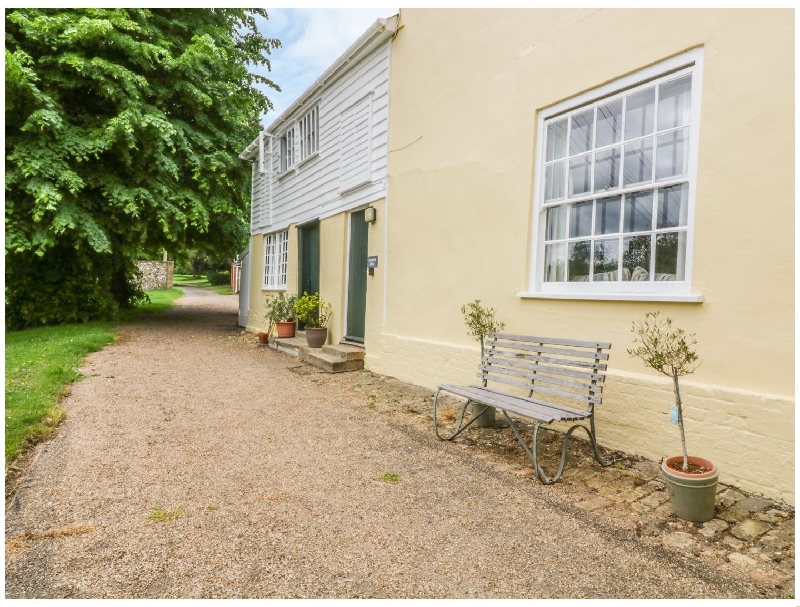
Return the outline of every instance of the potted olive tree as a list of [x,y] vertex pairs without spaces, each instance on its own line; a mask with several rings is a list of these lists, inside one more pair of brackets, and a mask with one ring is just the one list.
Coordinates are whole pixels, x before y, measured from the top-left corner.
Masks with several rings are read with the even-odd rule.
[[[488,334],[501,331],[505,328],[505,323],[495,320],[495,310],[491,308],[484,308],[481,304],[481,300],[476,300],[461,307],[461,311],[464,317],[464,321],[467,328],[467,334],[479,341],[481,348],[481,360],[484,355],[484,340]],[[480,416],[474,423],[476,427],[490,427],[496,424],[494,407],[487,407],[474,403],[470,405],[471,414]]]
[[662,461],[662,473],[667,486],[674,514],[680,518],[696,522],[705,522],[714,518],[716,489],[719,473],[717,467],[710,461],[700,457],[688,455],[685,436],[682,402],[680,392],[679,377],[693,373],[699,365],[699,357],[693,347],[697,344],[694,334],[688,334],[682,329],[673,326],[671,317],[660,321],[658,312],[648,312],[643,321],[633,324],[634,342],[637,347],[627,350],[631,356],[640,358],[647,366],[672,379],[675,402],[671,411],[671,421],[679,426],[683,455],[668,457]]
[[277,338],[290,338],[295,336],[295,311],[294,307],[297,300],[296,295],[289,295],[285,292],[281,291],[271,297],[267,297],[265,318],[270,324],[270,333],[272,326],[275,326]]
[[294,307],[298,320],[305,322],[305,331],[307,344],[311,348],[319,348],[323,346],[327,339],[327,325],[331,315],[331,305],[319,297],[319,293],[309,294],[305,291],[302,297],[298,298]]

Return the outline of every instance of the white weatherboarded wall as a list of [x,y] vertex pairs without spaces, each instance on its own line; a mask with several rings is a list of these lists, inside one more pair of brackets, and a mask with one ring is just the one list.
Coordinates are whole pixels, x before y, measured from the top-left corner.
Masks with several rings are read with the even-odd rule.
[[[258,158],[253,164],[251,225],[251,234],[269,233],[314,219],[327,217],[385,197],[386,191],[386,164],[388,136],[388,107],[389,41],[387,40],[352,67],[334,82],[324,87],[275,130],[270,155],[270,137],[264,137],[265,169],[274,173],[260,173]],[[280,138],[288,128],[317,104],[319,108],[319,153],[304,161],[298,162],[294,168],[278,175]]]

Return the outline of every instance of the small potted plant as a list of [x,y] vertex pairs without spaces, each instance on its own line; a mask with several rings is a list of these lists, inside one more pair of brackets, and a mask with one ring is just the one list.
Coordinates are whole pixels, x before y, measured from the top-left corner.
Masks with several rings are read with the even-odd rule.
[[705,522],[714,518],[716,489],[719,473],[717,467],[710,461],[700,457],[688,455],[685,437],[682,402],[680,394],[679,377],[693,373],[699,365],[699,357],[693,347],[697,342],[694,334],[688,334],[682,329],[674,327],[671,318],[659,320],[659,312],[648,312],[643,322],[633,323],[634,343],[639,346],[628,350],[629,355],[640,358],[647,366],[671,378],[673,382],[675,402],[671,411],[671,421],[679,426],[682,448],[682,455],[665,458],[662,462],[662,473],[666,483],[674,513],[677,517],[694,522]]
[[[491,308],[484,308],[481,304],[481,300],[476,300],[461,307],[468,335],[473,337],[480,342],[482,360],[484,355],[484,339],[490,333],[502,331],[505,327],[505,323],[495,320],[495,310]],[[472,403],[470,407],[472,415],[481,415],[475,422],[475,427],[491,427],[496,425],[495,408]]]
[[270,332],[273,325],[276,327],[276,334],[278,338],[290,338],[295,336],[295,311],[294,307],[297,300],[296,295],[289,295],[285,292],[281,291],[271,297],[267,297],[265,318],[270,324]]
[[310,348],[320,348],[327,341],[327,325],[331,315],[331,305],[319,297],[319,293],[309,294],[305,291],[302,296],[297,299],[294,307],[297,319],[305,323],[305,331],[307,343]]

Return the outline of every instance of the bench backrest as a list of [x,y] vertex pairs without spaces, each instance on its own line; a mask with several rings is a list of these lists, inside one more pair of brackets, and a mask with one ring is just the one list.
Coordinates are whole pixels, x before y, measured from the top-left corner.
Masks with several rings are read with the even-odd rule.
[[602,391],[610,343],[581,341],[500,333],[491,333],[486,338],[478,377],[482,379],[485,387],[489,381],[529,390],[529,397],[547,402],[562,403],[574,407],[578,403],[582,409],[589,410],[602,402]]

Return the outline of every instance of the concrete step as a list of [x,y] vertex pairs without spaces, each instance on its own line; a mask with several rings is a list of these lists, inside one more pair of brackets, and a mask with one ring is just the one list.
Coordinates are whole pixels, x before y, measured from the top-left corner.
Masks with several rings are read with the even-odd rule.
[[339,355],[326,353],[323,349],[315,349],[305,348],[300,350],[300,359],[309,364],[330,373],[335,373],[358,370],[363,368],[363,360],[359,359],[351,360],[342,359]]
[[340,359],[348,361],[357,360],[363,360],[365,353],[364,348],[362,348],[341,344],[332,344],[330,345],[323,345],[321,349],[324,353],[339,357]]
[[307,348],[307,343],[304,335],[291,338],[278,338],[271,336],[269,339],[269,346],[279,351],[296,357],[299,356],[299,351],[304,348]]

